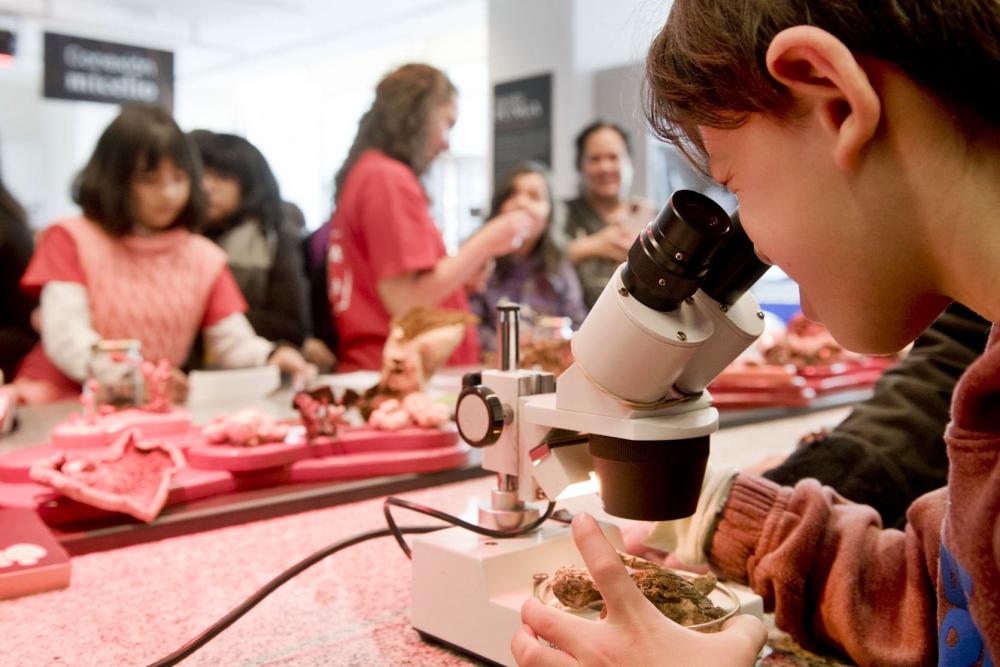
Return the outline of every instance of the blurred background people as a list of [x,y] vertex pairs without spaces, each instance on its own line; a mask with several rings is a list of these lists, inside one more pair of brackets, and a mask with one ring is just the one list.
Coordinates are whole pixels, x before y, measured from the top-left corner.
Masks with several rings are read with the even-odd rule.
[[566,203],[566,214],[561,235],[567,244],[567,255],[576,268],[583,290],[585,303],[588,309],[593,306],[615,269],[625,258],[629,247],[641,228],[656,215],[655,207],[645,200],[628,197],[632,170],[628,134],[616,124],[598,120],[584,128],[575,139],[575,162],[580,178],[580,195]]
[[74,197],[84,216],[60,220],[45,230],[21,282],[23,288],[41,299],[41,342],[28,355],[15,378],[20,399],[31,404],[75,396],[91,370],[93,346],[103,339],[137,339],[144,358],[155,362],[165,358],[174,368],[173,394],[177,399],[186,392],[185,378],[178,369],[187,358],[198,330],[202,331],[211,357],[222,367],[246,367],[268,363],[294,374],[306,374],[310,368],[294,348],[276,345],[256,335],[245,316],[246,304],[219,248],[190,230],[200,228],[206,206],[200,164],[189,142],[168,112],[155,107],[128,107],[105,129],[75,186]]
[[336,358],[332,351],[338,348],[338,336],[332,317],[328,292],[328,258],[330,243],[330,221],[328,220],[319,227],[300,240],[301,255],[308,289],[310,318],[312,326],[311,334],[303,345],[303,354],[312,363],[316,364],[323,373],[335,367]]
[[479,335],[484,351],[497,350],[496,330],[497,318],[496,306],[503,301],[513,301],[535,316],[553,316],[569,318],[575,330],[587,315],[582,292],[575,270],[552,237],[554,212],[552,190],[546,167],[536,162],[524,162],[514,166],[497,185],[489,213],[490,218],[513,211],[526,211],[531,217],[532,223],[519,248],[498,258],[494,269],[483,290],[470,296],[472,310],[480,319]]
[[32,325],[32,314],[38,302],[19,289],[19,282],[33,253],[33,238],[23,209],[4,185],[0,173],[0,373],[9,380],[14,377],[15,371],[21,360],[38,340],[38,336]]
[[207,196],[206,219],[200,231],[225,251],[229,268],[248,304],[247,317],[257,334],[271,341],[283,341],[301,347],[310,328],[306,284],[298,247],[299,232],[287,218],[277,182],[264,156],[247,140],[236,135],[197,130],[189,134],[198,150],[204,167],[202,183]]
[[[331,219],[328,273],[332,317],[338,333],[338,370],[379,369],[391,318],[419,306],[469,310],[465,285],[482,273],[488,261],[519,246],[534,225],[531,215],[521,210],[507,212],[485,223],[453,256],[448,256],[441,234],[430,215],[428,197],[419,180],[437,156],[448,149],[449,134],[458,114],[456,88],[442,71],[424,64],[406,64],[387,75],[377,84],[374,101],[362,117],[348,156],[335,176],[335,210]],[[449,360],[451,364],[475,364],[479,358],[479,344],[474,327],[468,328],[466,337]]]

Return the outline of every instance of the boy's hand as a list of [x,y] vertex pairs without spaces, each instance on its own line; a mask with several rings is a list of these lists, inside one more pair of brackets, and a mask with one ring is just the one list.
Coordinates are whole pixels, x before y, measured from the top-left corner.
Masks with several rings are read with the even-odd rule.
[[[641,593],[629,576],[616,551],[606,539],[594,519],[588,515],[580,515],[573,520],[573,535],[584,561],[605,601],[607,614],[603,620],[590,621],[547,606],[531,598],[522,607],[522,626],[512,640],[511,651],[520,666],[549,665],[564,667],[579,665],[693,665],[716,666],[752,665],[766,638],[766,629],[757,618],[741,614],[729,621],[720,633],[706,634],[684,628],[663,616]],[[558,648],[539,642],[539,637]]]

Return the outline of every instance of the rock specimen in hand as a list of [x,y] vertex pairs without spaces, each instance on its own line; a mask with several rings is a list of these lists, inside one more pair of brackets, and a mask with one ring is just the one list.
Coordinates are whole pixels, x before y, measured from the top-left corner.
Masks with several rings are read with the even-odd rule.
[[725,611],[713,604],[707,596],[716,585],[716,577],[711,574],[702,575],[690,581],[664,569],[659,570],[646,569],[633,572],[631,575],[641,592],[667,617],[682,625],[698,625],[725,616]]
[[[716,587],[717,579],[712,573],[688,579],[654,563],[622,554],[622,561],[630,568],[630,576],[644,596],[666,616],[677,623],[687,626],[705,623],[725,615],[725,610],[716,606],[707,596]],[[559,602],[573,610],[600,609],[604,616],[604,607],[601,593],[597,590],[587,569],[573,566],[565,566],[557,569],[551,583],[552,592]]]
[[[600,592],[596,589],[588,571],[584,568],[573,566],[564,566],[557,569],[553,578],[552,585],[552,592],[560,602],[573,609],[594,608],[603,608],[603,600]],[[593,606],[596,601],[599,605]]]

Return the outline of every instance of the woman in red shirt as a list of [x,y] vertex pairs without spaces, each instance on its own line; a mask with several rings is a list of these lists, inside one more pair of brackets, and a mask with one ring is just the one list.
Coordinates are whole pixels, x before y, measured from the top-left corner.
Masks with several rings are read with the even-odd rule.
[[[486,271],[492,258],[507,254],[521,243],[533,223],[525,211],[512,211],[490,220],[452,256],[447,255],[442,237],[430,215],[428,197],[419,180],[437,156],[448,149],[448,135],[457,117],[456,90],[443,72],[426,65],[409,63],[390,73],[378,84],[372,105],[362,118],[350,153],[335,177],[336,209],[332,217],[328,258],[330,306],[339,337],[338,370],[376,369],[381,366],[382,347],[388,335],[390,319],[418,305],[469,310],[464,286]],[[453,364],[473,364],[479,360],[479,344],[473,327],[449,361]]]

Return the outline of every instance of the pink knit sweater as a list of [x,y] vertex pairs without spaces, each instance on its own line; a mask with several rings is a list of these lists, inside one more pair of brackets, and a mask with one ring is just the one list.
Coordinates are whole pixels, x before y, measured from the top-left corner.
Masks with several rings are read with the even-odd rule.
[[202,322],[210,291],[216,278],[227,262],[225,254],[213,243],[184,229],[176,229],[149,236],[128,236],[113,239],[93,222],[82,218],[62,220],[56,223],[69,232],[76,243],[80,264],[85,275],[93,328],[105,339],[132,338],[141,340],[143,357],[149,359],[167,359],[174,367],[183,364]]
[[723,575],[747,581],[775,612],[776,623],[806,645],[822,644],[839,648],[861,665],[927,665],[940,658],[940,665],[976,665],[1000,658],[1000,365],[1000,327],[995,325],[986,352],[966,371],[954,394],[951,424],[946,435],[950,462],[949,487],[924,495],[910,506],[906,531],[883,530],[876,510],[849,502],[814,480],[804,480],[793,488],[781,487],[761,478],[741,476],[735,482],[710,546],[710,562]]

